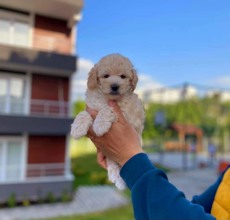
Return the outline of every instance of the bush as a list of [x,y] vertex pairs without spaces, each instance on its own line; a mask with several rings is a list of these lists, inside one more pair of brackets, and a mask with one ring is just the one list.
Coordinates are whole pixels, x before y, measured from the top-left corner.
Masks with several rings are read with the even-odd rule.
[[49,203],[53,203],[57,201],[56,200],[52,192],[48,192],[46,197],[46,201]]
[[69,194],[67,190],[64,190],[62,193],[61,198],[61,202],[67,202],[71,201],[71,197],[70,192]]
[[30,205],[30,201],[28,199],[24,199],[22,202],[22,205],[26,207]]
[[16,196],[13,192],[9,197],[7,201],[7,206],[11,208],[16,206]]
[[101,185],[107,184],[107,174],[104,172],[93,172],[90,177],[90,179],[93,184],[98,185],[98,184]]

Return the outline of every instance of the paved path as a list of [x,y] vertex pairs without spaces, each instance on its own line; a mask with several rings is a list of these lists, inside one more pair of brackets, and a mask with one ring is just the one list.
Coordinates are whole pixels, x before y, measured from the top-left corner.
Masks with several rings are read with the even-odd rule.
[[[192,196],[197,195],[201,193],[218,178],[217,169],[218,161],[224,158],[220,154],[215,161],[210,165],[210,160],[207,155],[203,154],[196,155],[195,161],[191,154],[182,155],[184,153],[164,153],[164,155],[157,154],[153,154],[149,155],[150,160],[156,163],[159,163],[174,170],[167,174],[169,181],[177,187],[180,191],[184,192],[187,199],[191,200]],[[230,159],[229,155],[225,155],[224,159]],[[198,168],[203,164],[205,166],[202,168]]]
[[77,191],[74,199],[72,202],[63,204],[57,204],[39,205],[27,207],[0,209],[0,220],[14,220],[45,219],[60,216],[67,216],[87,213],[105,210],[109,208],[113,208],[125,205],[131,202],[114,187],[110,186],[91,186],[89,187],[82,187]]
[[211,168],[201,168],[203,169],[199,169],[184,171],[175,171],[167,175],[170,182],[176,186],[180,191],[184,192],[185,195],[188,200],[191,200],[194,195],[198,195],[202,193],[205,189],[215,181],[218,177],[216,170],[217,169]]
[[[201,163],[205,165],[208,165],[210,161],[207,155],[203,154],[199,154],[194,157],[193,156],[192,154],[188,153],[178,152],[172,152],[174,153],[168,152],[166,152],[162,154],[159,153],[149,154],[149,157],[153,163],[158,163],[163,165],[172,169],[178,170],[187,169],[193,169],[198,167]],[[213,162],[213,166],[214,166],[218,165],[216,164],[218,160],[217,160]]]

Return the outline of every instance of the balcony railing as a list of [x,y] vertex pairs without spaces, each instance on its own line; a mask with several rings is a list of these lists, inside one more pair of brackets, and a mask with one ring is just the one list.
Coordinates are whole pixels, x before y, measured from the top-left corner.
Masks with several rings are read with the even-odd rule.
[[7,97],[8,98],[4,97],[0,97],[0,113],[7,113],[16,114],[20,114],[25,112],[25,108],[24,99],[15,99]]
[[54,116],[58,116],[63,117],[68,116],[69,110],[69,104],[68,102],[60,101],[55,101],[41,100],[37,100],[33,99],[30,103],[30,114],[33,115],[37,115]]
[[70,168],[67,164],[61,163],[52,163],[50,164],[31,164],[27,165],[26,179],[37,178],[58,177],[56,176],[67,176],[70,172]]
[[58,101],[42,100],[34,99],[30,100],[30,104],[23,99],[0,99],[0,113],[4,114],[21,115],[45,116],[66,117],[69,115],[69,103],[64,101]]
[[67,177],[70,173],[70,167],[68,164],[60,163],[51,163],[47,164],[30,164],[26,165],[26,170],[20,165],[7,165],[3,167],[0,166],[0,184],[1,182],[10,181],[22,181],[36,179],[45,179],[55,177]]
[[54,51],[58,53],[67,54],[71,54],[71,48],[73,48],[72,42],[67,38],[63,37],[55,37],[47,35],[36,33],[34,42],[35,42],[34,48],[45,51]]

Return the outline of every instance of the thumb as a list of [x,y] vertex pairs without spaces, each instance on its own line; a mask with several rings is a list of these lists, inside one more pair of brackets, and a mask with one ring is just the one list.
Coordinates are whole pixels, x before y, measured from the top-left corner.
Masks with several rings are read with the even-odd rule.
[[120,106],[116,103],[118,102],[114,101],[110,100],[109,102],[109,106],[112,107],[117,116],[119,121],[122,122],[126,121],[126,120],[123,113],[120,108]]
[[93,119],[94,121],[96,117],[98,112],[92,109],[87,106],[86,105],[86,110],[90,115]]

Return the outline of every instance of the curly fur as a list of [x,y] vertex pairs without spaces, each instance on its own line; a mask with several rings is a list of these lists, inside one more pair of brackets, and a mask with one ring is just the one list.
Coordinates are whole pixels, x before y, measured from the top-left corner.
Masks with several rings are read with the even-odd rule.
[[[71,127],[71,135],[76,139],[86,135],[90,126],[93,126],[93,129],[97,136],[102,136],[109,130],[112,124],[116,119],[116,115],[111,107],[108,106],[108,100],[116,100],[122,111],[125,117],[133,126],[141,137],[144,125],[144,109],[141,101],[134,92],[138,79],[137,74],[128,58],[118,54],[111,54],[104,57],[96,64],[94,66],[89,73],[87,85],[86,98],[86,103],[89,107],[98,111],[98,114],[94,122],[88,112],[84,111],[77,115]],[[120,168],[118,164],[108,158],[106,159],[109,180],[114,183],[120,189],[125,189],[125,184],[119,174]]]

